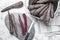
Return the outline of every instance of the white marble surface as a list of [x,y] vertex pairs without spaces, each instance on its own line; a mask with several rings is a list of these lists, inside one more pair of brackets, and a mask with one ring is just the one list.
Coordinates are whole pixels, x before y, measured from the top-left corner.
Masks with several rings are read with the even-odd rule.
[[[7,27],[5,26],[4,20],[6,15],[7,15],[7,12],[1,13],[1,10],[10,5],[16,3],[16,2],[21,1],[21,0],[0,0],[0,40],[19,40],[15,36],[10,35],[9,31],[8,31]],[[15,12],[15,13],[19,13],[20,12],[20,13],[27,13],[28,10],[26,8],[28,6],[28,1],[27,0],[25,1],[25,0],[22,0],[24,2],[24,7],[20,8],[20,9],[13,9],[13,10],[10,10],[11,13],[14,13]],[[35,39],[35,40],[42,40],[42,39],[45,40],[46,39],[46,40],[49,40],[48,37],[44,36],[44,34],[40,34],[41,36],[39,36],[37,35],[37,37],[36,37],[37,38],[37,37],[41,37],[41,39],[38,38],[38,39]],[[59,37],[60,37],[60,35],[56,35],[52,37],[54,39],[51,39],[51,40],[60,40]],[[58,12],[60,12],[60,1],[59,1],[59,4],[57,9]],[[57,22],[60,25],[60,23],[59,20]],[[18,12],[17,10],[19,10]],[[54,22],[53,24],[55,24]],[[26,11],[25,11],[26,10]],[[59,18],[58,18],[59,19]]]

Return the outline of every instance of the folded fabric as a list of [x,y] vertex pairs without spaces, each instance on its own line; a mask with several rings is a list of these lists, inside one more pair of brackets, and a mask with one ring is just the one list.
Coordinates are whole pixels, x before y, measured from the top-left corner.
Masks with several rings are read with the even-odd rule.
[[[56,11],[58,0],[57,1],[55,0],[36,0],[36,2],[31,4],[29,4],[28,8],[30,12],[31,15],[38,17],[40,21],[45,22],[43,23],[48,24],[50,20],[50,18],[54,18],[54,12]],[[30,3],[31,3],[31,2],[30,1]],[[56,6],[56,7],[55,8],[55,6]]]

